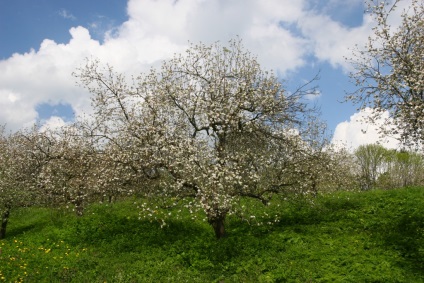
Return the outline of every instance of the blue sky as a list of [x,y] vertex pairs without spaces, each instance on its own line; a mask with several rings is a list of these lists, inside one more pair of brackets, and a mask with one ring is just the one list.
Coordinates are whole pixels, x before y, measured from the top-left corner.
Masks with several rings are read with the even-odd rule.
[[84,0],[39,0],[35,1],[29,0],[0,0],[0,38],[2,39],[0,43],[0,59],[6,59],[16,52],[21,53],[29,51],[32,48],[37,49],[42,41],[47,38],[52,39],[59,43],[65,43],[70,40],[69,28],[80,25],[89,28],[94,38],[103,39],[102,33],[126,20],[126,2],[113,0],[92,0],[88,1]]
[[[13,130],[30,125],[36,121],[53,125],[72,121],[74,113],[81,114],[90,111],[88,94],[76,86],[70,73],[83,63],[84,57],[95,57],[106,63],[112,64],[117,70],[130,74],[135,74],[143,71],[187,47],[187,43],[224,41],[239,35],[248,49],[256,55],[264,68],[275,70],[286,83],[289,91],[320,73],[320,80],[316,82],[321,94],[311,102],[320,106],[323,120],[327,121],[329,130],[339,139],[351,146],[377,141],[371,125],[362,125],[354,119],[368,114],[357,112],[355,106],[350,103],[342,103],[345,93],[354,89],[348,78],[350,67],[343,58],[355,44],[363,45],[371,31],[372,21],[363,14],[365,4],[360,0],[209,0],[130,0],[126,1],[108,0],[0,0],[0,74],[0,123]],[[364,127],[370,131],[364,136],[361,131]]]

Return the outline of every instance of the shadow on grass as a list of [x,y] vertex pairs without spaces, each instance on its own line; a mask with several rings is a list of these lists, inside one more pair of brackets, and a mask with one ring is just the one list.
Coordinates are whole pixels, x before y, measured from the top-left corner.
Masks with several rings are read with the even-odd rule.
[[18,236],[27,232],[35,232],[40,231],[42,230],[44,226],[39,224],[26,224],[28,225],[24,225],[17,227],[13,227],[13,229],[7,229],[6,232],[6,239],[11,238]]
[[[228,218],[226,224],[228,237],[218,241],[214,236],[213,229],[205,222],[191,220],[190,216],[184,216],[182,220],[169,219],[165,228],[160,228],[160,223],[138,220],[138,211],[127,203],[109,207],[101,206],[90,208],[84,217],[78,218],[71,214],[63,216],[54,221],[38,219],[36,224],[23,224],[13,229],[13,234],[39,232],[45,235],[51,230],[59,231],[55,236],[76,247],[88,247],[90,254],[86,259],[87,270],[95,270],[100,274],[110,269],[110,274],[126,266],[135,273],[144,271],[148,273],[155,271],[171,279],[175,272],[181,271],[208,282],[221,278],[227,278],[236,274],[247,277],[233,278],[233,282],[242,282],[270,272],[276,281],[284,282],[288,278],[301,278],[305,282],[320,272],[322,276],[338,274],[340,267],[338,260],[348,260],[357,253],[361,253],[354,260],[359,259],[359,264],[366,265],[370,254],[359,244],[347,243],[353,230],[344,230],[346,226],[353,226],[355,230],[368,229],[359,237],[354,238],[361,243],[362,237],[375,241],[377,248],[382,247],[400,252],[405,260],[401,268],[423,276],[423,240],[424,218],[419,212],[399,213],[394,218],[392,212],[398,204],[384,199],[377,205],[376,198],[372,195],[367,198],[361,196],[349,198],[328,197],[315,199],[313,204],[307,200],[272,208],[280,215],[279,224],[258,226],[248,224],[233,216]],[[310,274],[303,275],[298,272],[304,272],[305,266],[311,269]],[[326,249],[334,258],[327,258],[322,249]],[[273,221],[272,216],[264,221]],[[347,268],[343,271],[349,273],[351,269]],[[326,270],[320,266],[326,265]],[[400,208],[406,207],[403,203]],[[334,245],[334,251],[330,245]]]
[[394,219],[389,223],[383,226],[379,229],[380,235],[388,249],[389,248],[398,251],[404,259],[408,262],[408,266],[405,268],[410,268],[413,272],[424,276],[424,215],[416,213],[407,213],[399,217]]
[[362,205],[360,201],[356,199],[336,198],[318,198],[313,200],[304,200],[293,203],[290,207],[290,210],[285,211],[281,216],[279,223],[280,226],[301,225],[317,225],[321,223],[338,221],[348,217],[348,211],[355,211],[361,208]]
[[[16,237],[22,234],[29,232],[33,233],[37,233],[41,231],[48,225],[49,219],[49,210],[45,208],[33,207],[28,208],[19,208],[12,211],[10,217],[6,232],[6,239]],[[28,214],[29,209],[32,213]]]
[[87,215],[81,218],[73,217],[66,227],[65,242],[75,246],[90,246],[98,250],[100,254],[114,254],[116,258],[126,258],[125,254],[138,253],[140,258],[151,256],[165,259],[172,258],[179,262],[184,268],[191,267],[209,272],[213,275],[213,268],[221,269],[231,262],[242,262],[245,258],[258,253],[265,252],[272,247],[266,243],[265,237],[271,231],[269,226],[263,227],[250,226],[246,223],[234,218],[228,218],[227,225],[228,237],[216,241],[213,229],[208,223],[201,221],[192,221],[187,218],[181,220],[169,219],[165,228],[160,228],[160,223],[140,220],[134,214],[130,216],[124,216],[112,209],[100,209],[93,215]]

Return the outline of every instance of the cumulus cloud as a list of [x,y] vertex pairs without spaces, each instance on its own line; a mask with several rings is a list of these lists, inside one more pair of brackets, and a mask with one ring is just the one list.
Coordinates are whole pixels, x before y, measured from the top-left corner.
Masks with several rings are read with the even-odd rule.
[[[306,0],[249,0],[241,1],[167,0],[160,1],[150,0],[128,0],[127,7],[128,20],[120,25],[105,33],[103,42],[92,39],[87,27],[78,26],[70,29],[71,40],[64,44],[59,44],[52,40],[46,38],[38,48],[23,54],[16,54],[0,62],[0,106],[2,110],[0,114],[0,124],[7,123],[9,128],[15,129],[38,120],[36,106],[43,103],[56,104],[62,103],[71,105],[77,115],[90,111],[89,93],[75,86],[75,80],[70,74],[84,63],[84,58],[99,58],[102,62],[111,64],[116,71],[128,74],[137,74],[187,48],[189,41],[196,43],[200,41],[207,43],[227,40],[236,36],[242,38],[246,48],[256,55],[265,69],[272,69],[282,76],[305,65],[309,57],[314,56],[320,60],[327,61],[336,66],[345,68],[343,56],[347,51],[347,47],[367,37],[369,30],[368,22],[357,28],[347,28],[324,14],[311,10]],[[61,15],[66,18],[73,18],[68,11],[62,10]]]
[[0,89],[0,125],[3,126],[6,122],[7,129],[18,129],[25,125],[31,124],[35,122],[35,118],[37,114],[35,110],[32,105],[28,103],[24,100],[24,96],[20,93],[16,91],[10,89],[4,88],[6,89]]
[[75,87],[75,82],[71,75],[72,71],[81,64],[83,58],[89,56],[99,48],[99,43],[91,39],[86,29],[81,27],[77,27],[70,30],[72,37],[68,44],[58,44],[51,40],[46,39],[42,42],[38,51],[33,50],[24,54],[15,54],[11,57],[0,62],[0,72],[3,74],[0,77],[0,95],[2,112],[0,114],[0,123],[6,123],[8,128],[16,129],[25,124],[33,123],[38,119],[38,114],[35,109],[37,105],[46,102],[53,104],[64,102],[71,104],[78,114],[88,111],[89,105],[89,96],[82,89]]
[[58,129],[66,125],[66,122],[60,117],[55,116],[51,116],[50,118],[46,120],[40,128],[40,132],[45,132],[45,131]]
[[372,19],[368,16],[364,16],[363,23],[361,26],[355,27],[353,28],[345,26],[338,22],[334,21],[327,15],[317,14],[314,12],[310,12],[299,25],[303,33],[310,39],[315,57],[322,61],[327,61],[334,67],[341,67],[346,72],[350,70],[350,66],[345,60],[351,53],[351,49],[357,44],[360,46],[364,45],[371,31],[373,23]]
[[371,116],[373,112],[369,107],[352,115],[348,121],[341,122],[337,125],[333,136],[332,143],[339,146],[344,146],[349,149],[353,150],[362,145],[378,143],[387,148],[394,149],[399,147],[399,143],[396,137],[387,137],[382,138],[378,130],[382,126],[390,127],[390,122],[389,113],[385,112],[379,120],[376,120],[374,124],[367,123],[367,118]]

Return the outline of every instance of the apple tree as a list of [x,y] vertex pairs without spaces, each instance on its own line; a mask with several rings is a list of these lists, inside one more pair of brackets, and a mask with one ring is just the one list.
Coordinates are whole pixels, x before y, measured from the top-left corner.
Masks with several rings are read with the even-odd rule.
[[0,215],[1,213],[0,239],[6,237],[6,230],[10,215],[13,209],[20,207],[25,207],[40,203],[42,198],[42,194],[40,194],[37,181],[38,175],[44,164],[45,158],[44,154],[40,153],[36,147],[35,142],[38,138],[33,135],[34,129],[25,132],[21,131],[15,133],[5,134],[2,128],[0,130]]
[[[186,52],[164,62],[159,70],[154,69],[131,80],[113,70],[110,66],[102,67],[98,61],[87,61],[86,65],[76,71],[75,75],[92,94],[94,135],[102,138],[105,143],[112,144],[118,149],[117,159],[131,167],[140,176],[153,182],[145,188],[145,195],[176,205],[183,199],[191,199],[185,205],[190,211],[203,210],[218,239],[226,235],[224,224],[227,215],[235,211],[241,198],[253,198],[265,204],[269,202],[271,196],[303,185],[300,172],[306,155],[304,143],[305,134],[309,129],[307,121],[314,114],[303,97],[306,93],[303,88],[289,93],[273,73],[262,70],[256,58],[244,49],[240,41],[232,39],[226,47],[218,43],[210,45],[191,45]],[[148,213],[156,212],[146,203],[141,206]]]
[[424,2],[420,0],[408,0],[409,5],[407,9],[402,12],[399,26],[393,28],[392,21],[401,0],[396,0],[393,4],[389,1],[372,0],[368,2],[367,12],[372,16],[376,23],[373,29],[373,33],[364,47],[358,46],[354,49],[352,58],[348,59],[354,67],[351,77],[358,88],[355,92],[345,97],[357,104],[362,108],[371,107],[374,111],[370,121],[384,117],[385,113],[389,112],[389,118],[387,122],[394,121],[394,127],[382,127],[382,134],[399,134],[401,141],[407,144],[423,145],[424,137],[424,12]]

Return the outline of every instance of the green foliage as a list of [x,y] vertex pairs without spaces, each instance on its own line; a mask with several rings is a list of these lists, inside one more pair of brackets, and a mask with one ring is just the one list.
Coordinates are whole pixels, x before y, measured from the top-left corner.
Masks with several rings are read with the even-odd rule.
[[379,177],[377,185],[381,188],[387,188],[387,189],[400,187],[413,186],[422,186],[424,183],[424,177],[422,173],[424,169],[424,156],[418,153],[409,151],[403,151],[387,150],[385,157],[385,166],[386,170],[383,175]]
[[386,149],[385,147],[377,144],[369,144],[359,146],[354,153],[359,168],[358,177],[362,189],[371,189],[375,188],[386,189],[415,186],[424,186],[424,177],[422,173],[424,169],[424,158],[422,154],[414,151]]
[[387,155],[387,149],[380,145],[376,144],[368,144],[359,146],[355,151],[355,155],[360,168],[360,177],[362,189],[369,189],[374,188],[386,155]]
[[233,215],[227,218],[229,236],[217,241],[207,222],[192,221],[189,213],[181,215],[180,219],[169,220],[164,228],[160,229],[161,223],[140,220],[135,204],[130,200],[107,205],[94,204],[88,207],[84,217],[76,217],[71,211],[33,207],[18,209],[10,219],[10,232],[7,238],[0,241],[0,282],[327,282],[424,282],[424,188],[408,188],[388,191],[344,192],[317,197],[312,199],[276,200],[267,207],[253,205],[255,200],[246,200],[242,203],[262,217],[263,222],[272,221],[279,215],[279,222],[272,225],[261,225],[259,221],[249,223]]

